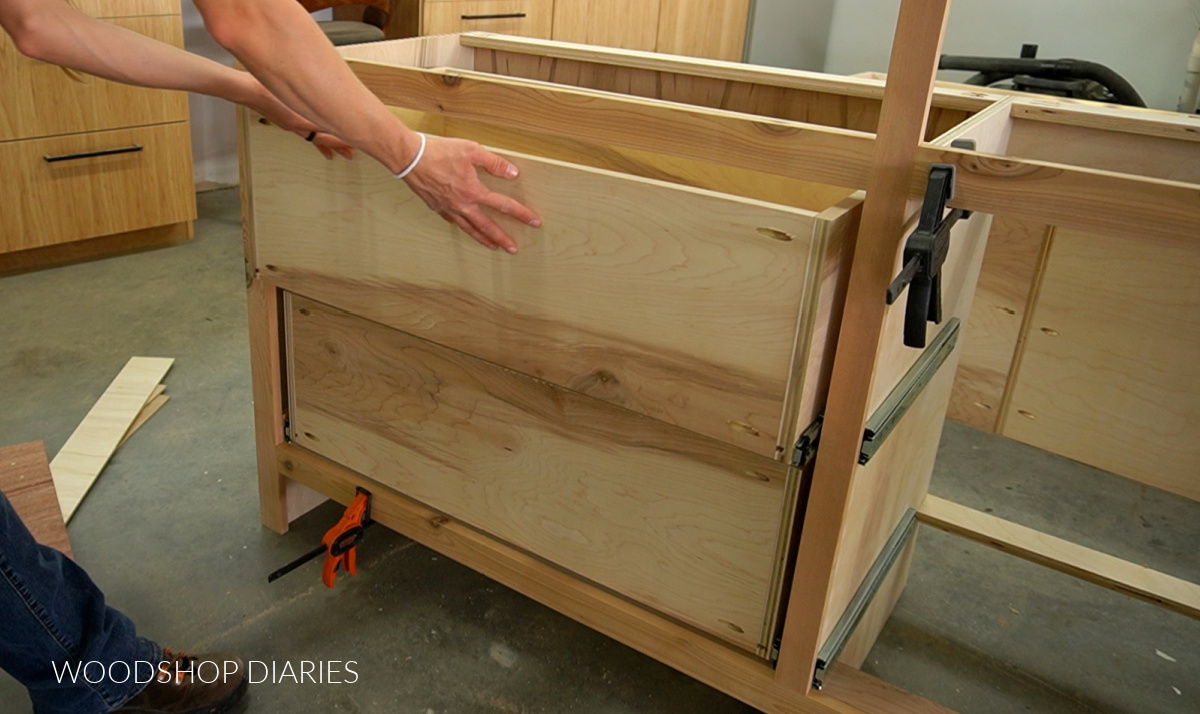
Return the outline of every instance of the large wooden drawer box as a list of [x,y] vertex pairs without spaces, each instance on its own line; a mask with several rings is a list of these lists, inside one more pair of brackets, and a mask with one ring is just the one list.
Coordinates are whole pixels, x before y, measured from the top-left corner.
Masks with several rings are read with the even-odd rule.
[[[412,127],[432,134],[475,138],[509,157],[522,171],[518,182],[486,181],[541,213],[545,226],[535,230],[501,219],[521,246],[516,256],[486,250],[445,222],[373,160],[327,162],[289,133],[243,118],[249,257],[260,280],[281,293],[280,355],[288,441],[580,578],[749,653],[768,659],[779,630],[807,472],[793,465],[794,444],[823,408],[862,195],[835,186],[684,154],[685,138],[659,133],[641,147],[622,144],[618,135],[639,133],[621,122],[620,107],[634,103],[686,124],[690,115],[729,116],[776,137],[804,124],[770,116],[797,113],[822,120],[843,136],[877,118],[877,98],[761,87],[736,111],[708,111],[716,77],[679,77],[647,84],[633,73],[617,79],[565,59],[558,69],[576,85],[594,81],[609,91],[498,76],[490,68],[535,72],[534,61],[462,46],[454,37],[378,44],[354,49],[375,61],[351,63],[362,78]],[[536,88],[583,107],[596,130],[581,140],[545,130],[575,119],[552,108],[513,105],[509,90]],[[969,261],[954,253],[946,266],[952,286]],[[460,69],[428,70],[402,66],[414,57]],[[948,122],[969,117],[968,109],[937,107]],[[631,97],[654,85],[674,101]],[[901,374],[918,351],[892,366]],[[774,89],[788,102],[762,101]],[[848,169],[834,164],[822,177]]]

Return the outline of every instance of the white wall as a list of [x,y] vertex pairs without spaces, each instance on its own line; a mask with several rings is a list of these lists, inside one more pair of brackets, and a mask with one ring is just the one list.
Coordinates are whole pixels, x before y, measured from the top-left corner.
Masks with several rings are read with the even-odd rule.
[[755,64],[815,71],[821,71],[824,67],[830,28],[836,0],[756,0],[753,4],[747,60]]
[[[943,53],[1016,57],[1023,42],[1039,44],[1039,57],[1085,59],[1108,65],[1132,83],[1150,106],[1174,110],[1183,86],[1187,58],[1199,24],[1200,3],[1195,0],[953,0]],[[824,69],[829,73],[844,74],[886,70],[900,0],[836,0]],[[968,76],[962,73],[946,73],[945,79],[960,80]]]
[[[189,95],[189,100],[195,181],[234,184],[238,183],[238,163],[234,107],[227,101],[193,93]],[[191,0],[183,0],[184,49],[232,66],[232,57],[212,39],[204,29],[202,19]]]
[[[237,184],[239,180],[235,116],[233,104],[224,100],[192,93],[189,98],[195,181],[225,184]],[[230,66],[232,62],[232,56],[218,45],[204,29],[203,22],[192,0],[183,0],[182,7],[185,49]],[[314,14],[318,19],[328,19],[331,13],[327,10]]]

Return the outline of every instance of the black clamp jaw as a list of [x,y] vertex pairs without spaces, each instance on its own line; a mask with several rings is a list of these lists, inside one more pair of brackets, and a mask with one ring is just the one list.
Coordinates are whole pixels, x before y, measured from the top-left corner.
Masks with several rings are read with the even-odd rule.
[[950,232],[957,220],[970,217],[970,211],[954,209],[946,215],[946,204],[954,195],[956,165],[950,164],[932,164],[929,171],[928,186],[920,213],[918,227],[906,241],[903,256],[904,268],[887,289],[887,305],[893,304],[905,289],[909,287],[904,326],[904,345],[923,349],[926,344],[926,326],[929,321],[939,325],[942,320],[941,289],[941,269],[949,250]]

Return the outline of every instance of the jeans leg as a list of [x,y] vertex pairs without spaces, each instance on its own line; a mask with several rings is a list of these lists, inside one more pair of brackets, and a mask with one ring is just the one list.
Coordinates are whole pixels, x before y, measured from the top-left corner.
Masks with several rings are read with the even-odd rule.
[[162,652],[155,643],[138,637],[133,623],[124,614],[106,606],[102,593],[82,568],[56,550],[37,544],[6,498],[0,492],[0,666],[27,687],[37,714],[97,714],[109,712],[140,691],[152,675],[143,663],[137,676],[126,677],[126,671],[134,673],[138,661],[158,663]]

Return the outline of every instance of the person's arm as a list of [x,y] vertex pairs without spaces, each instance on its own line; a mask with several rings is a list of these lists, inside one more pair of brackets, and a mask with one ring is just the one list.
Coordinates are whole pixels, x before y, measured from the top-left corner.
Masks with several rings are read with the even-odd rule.
[[[304,9],[294,0],[195,0],[210,33],[287,105],[381,162],[395,174],[409,166],[418,153],[421,137],[406,127],[358,80]],[[430,207],[483,244],[516,252],[516,244],[482,208],[486,206],[534,226],[541,225],[537,215],[516,201],[487,189],[478,178],[477,167],[499,177],[516,178],[517,167],[473,142],[430,137],[422,160],[404,180]]]
[[[12,37],[18,49],[25,55],[115,81],[142,86],[191,91],[217,96],[251,107],[282,127],[305,137],[320,128],[281,103],[253,76],[165,44],[131,31],[90,18],[59,0],[0,0],[0,24]],[[333,136],[320,132],[314,142],[326,157],[332,157],[331,149],[350,156],[349,146]]]

